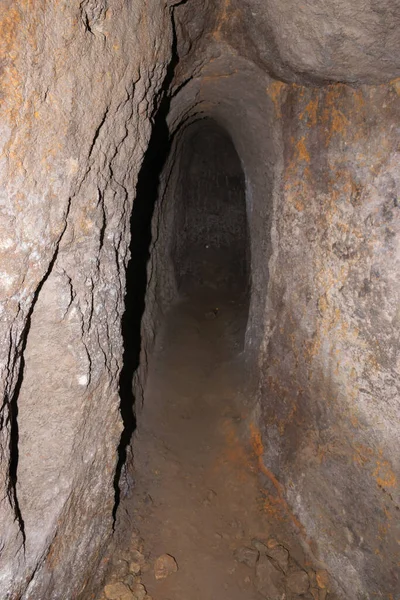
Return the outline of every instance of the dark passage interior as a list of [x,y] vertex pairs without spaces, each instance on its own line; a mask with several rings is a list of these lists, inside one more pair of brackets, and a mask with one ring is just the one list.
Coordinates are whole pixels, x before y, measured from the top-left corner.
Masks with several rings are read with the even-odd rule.
[[[239,438],[247,410],[244,389],[243,347],[250,293],[250,258],[244,173],[238,155],[228,134],[213,119],[201,119],[188,127],[181,137],[171,163],[151,160],[151,153],[147,156],[139,178],[137,204],[132,217],[132,245],[136,245],[128,272],[132,279],[128,281],[127,310],[124,327],[126,351],[121,390],[126,409],[126,429],[122,438],[125,443],[134,428],[133,461],[127,472],[132,487],[124,499],[116,526],[117,535],[133,528],[132,540],[124,534],[114,555],[115,566],[109,578],[120,577],[120,564],[135,557],[145,564],[164,554],[172,555],[179,571],[165,582],[144,571],[142,582],[134,584],[139,598],[141,585],[158,600],[204,600],[228,593],[230,600],[239,599],[243,593],[256,600],[255,582],[246,579],[243,566],[233,578],[228,576],[235,562],[230,544],[237,539],[236,545],[255,535],[261,524],[256,509],[257,501],[256,480],[241,461],[230,460],[231,447]],[[155,337],[149,336],[148,325],[159,295],[166,291],[150,285],[160,261],[166,265],[166,256],[176,283],[176,295],[159,317]],[[144,392],[134,387],[136,418],[132,414],[132,396],[129,392],[129,377],[136,377],[146,363]],[[173,175],[161,203],[160,192],[168,167]],[[148,285],[137,289],[138,275],[147,273]],[[173,223],[171,230],[164,233],[159,224],[166,220]],[[154,147],[160,147],[156,128],[153,133]],[[226,504],[226,492],[234,494],[235,500]],[[137,223],[147,223],[147,229],[137,229]],[[123,451],[121,465],[127,459]],[[248,485],[243,489],[243,477]]]
[[185,133],[178,159],[180,172],[175,192],[176,211],[175,224],[175,239],[173,245],[173,260],[179,289],[204,285],[215,289],[228,288],[240,295],[248,290],[249,270],[248,232],[246,214],[245,180],[240,161],[232,142],[226,132],[212,119],[203,119],[190,126]]
[[[139,178],[136,203],[132,218],[132,259],[128,272],[127,314],[124,328],[127,362],[123,374],[121,390],[127,417],[123,440],[128,440],[133,430],[132,461],[126,464],[127,481],[119,481],[121,487],[128,483],[116,523],[117,543],[102,600],[106,600],[118,592],[131,600],[155,599],[160,600],[212,600],[216,597],[232,600],[256,600],[272,586],[278,595],[285,587],[284,578],[276,582],[268,571],[268,559],[261,559],[255,573],[249,576],[248,565],[254,566],[263,552],[261,538],[276,536],[291,548],[291,555],[282,545],[280,552],[304,588],[305,582],[301,564],[306,560],[299,545],[285,526],[270,519],[268,513],[260,508],[264,501],[258,486],[256,461],[252,448],[242,442],[253,404],[249,401],[248,368],[243,350],[250,298],[250,249],[246,204],[245,178],[239,157],[229,136],[215,120],[203,118],[188,126],[169,155],[157,153],[164,128],[156,128]],[[168,282],[167,270],[175,281],[175,294],[169,296],[159,281]],[[129,382],[134,375],[133,399],[136,414],[134,419]],[[125,463],[127,454],[123,451],[121,465]],[[137,288],[140,273],[144,284]]]
[[[140,369],[146,361],[148,329],[147,322],[152,316],[157,299],[147,289],[160,257],[168,256],[173,277],[176,281],[176,291],[168,305],[187,295],[206,312],[209,318],[217,317],[221,303],[228,302],[238,310],[231,327],[240,331],[240,344],[243,345],[250,291],[250,255],[246,212],[245,179],[238,155],[228,134],[213,119],[202,119],[189,126],[184,132],[170,168],[175,176],[162,205],[159,196],[164,179],[170,146],[163,107],[160,108],[137,184],[137,195],[131,219],[131,257],[127,271],[127,292],[125,302],[126,309],[123,319],[124,363],[120,379],[121,411],[124,423],[124,428],[119,448],[119,460],[114,482],[116,498],[114,517],[120,501],[120,489],[124,484],[121,475],[128,458],[127,449],[136,425],[135,411],[141,400],[132,388],[132,380],[140,375]],[[165,214],[172,215],[172,227],[168,235],[160,235],[158,222]],[[157,289],[153,292],[164,299],[166,291]],[[154,239],[158,240],[157,254],[154,250]],[[165,309],[160,314],[161,323]]]

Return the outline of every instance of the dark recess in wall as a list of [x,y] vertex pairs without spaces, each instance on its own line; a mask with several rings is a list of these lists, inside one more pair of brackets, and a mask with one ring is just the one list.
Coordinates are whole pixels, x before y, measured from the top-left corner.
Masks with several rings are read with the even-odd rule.
[[133,376],[139,365],[141,348],[141,323],[145,307],[145,299],[147,284],[147,266],[150,255],[151,231],[152,218],[157,200],[161,174],[170,148],[170,137],[166,119],[170,106],[169,89],[178,60],[175,28],[172,10],[173,36],[172,58],[160,93],[155,103],[153,127],[149,143],[138,178],[130,225],[131,231],[130,254],[131,258],[127,267],[126,280],[125,312],[122,321],[122,333],[124,345],[123,364],[120,377],[120,409],[123,422],[123,429],[118,449],[118,460],[114,480],[115,500],[113,512],[114,524],[121,494],[120,482],[122,470],[127,458],[127,449],[136,426],[135,409],[135,399],[133,391]]
[[181,143],[179,155],[179,168],[180,174],[174,194],[174,201],[177,206],[174,228],[175,232],[172,251],[175,273],[179,288],[192,285],[230,290],[234,296],[249,296],[250,262],[249,239],[246,209],[245,179],[241,163],[231,138],[224,128],[213,118],[204,118],[188,126]]

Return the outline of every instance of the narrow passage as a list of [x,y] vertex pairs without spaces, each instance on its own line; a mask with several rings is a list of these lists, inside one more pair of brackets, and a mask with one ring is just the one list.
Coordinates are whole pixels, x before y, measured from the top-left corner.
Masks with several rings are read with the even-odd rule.
[[114,556],[111,573],[102,598],[116,600],[284,600],[334,600],[325,587],[325,572],[308,561],[290,529],[266,509],[265,498],[257,470],[257,461],[250,444],[245,443],[243,434],[248,415],[242,347],[247,314],[245,303],[232,297],[228,290],[222,293],[203,286],[186,294],[169,312],[159,333],[150,366],[144,405],[139,417],[134,443],[134,489],[121,520],[126,526],[123,545]]
[[302,544],[294,534],[292,522],[279,503],[281,499],[268,492],[259,469],[260,453],[253,447],[249,427],[254,406],[251,366],[245,358],[245,333],[249,311],[250,281],[250,241],[247,229],[244,173],[232,142],[221,128],[208,119],[190,127],[183,144],[169,206],[175,215],[170,245],[164,244],[164,253],[172,258],[179,298],[164,316],[151,354],[142,407],[136,406],[136,425],[128,474],[131,488],[119,511],[117,527],[120,546],[115,550],[102,600],[326,600],[327,593],[323,572],[305,558]]
[[245,415],[240,391],[242,387],[242,368],[240,356],[247,311],[242,303],[213,290],[202,289],[189,295],[171,310],[160,333],[151,366],[146,390],[144,407],[134,445],[136,472],[136,502],[135,520],[145,543],[145,549],[153,559],[167,552],[177,560],[178,571],[165,579],[156,580],[151,570],[142,578],[148,591],[156,600],[203,600],[221,597],[243,599],[243,590],[249,600],[257,597],[249,576],[249,569],[234,560],[234,549],[260,534],[262,525],[257,505],[257,482],[249,467],[244,449],[237,441],[238,429]]

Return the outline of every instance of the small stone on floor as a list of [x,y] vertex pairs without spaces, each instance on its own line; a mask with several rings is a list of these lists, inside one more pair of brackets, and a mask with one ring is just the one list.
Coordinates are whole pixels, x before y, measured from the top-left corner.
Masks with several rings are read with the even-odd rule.
[[156,559],[154,567],[154,573],[157,580],[166,578],[167,577],[178,570],[178,566],[176,560],[171,555],[167,554],[163,554]]
[[108,600],[137,600],[128,586],[121,582],[117,582],[105,586],[104,591],[105,595]]

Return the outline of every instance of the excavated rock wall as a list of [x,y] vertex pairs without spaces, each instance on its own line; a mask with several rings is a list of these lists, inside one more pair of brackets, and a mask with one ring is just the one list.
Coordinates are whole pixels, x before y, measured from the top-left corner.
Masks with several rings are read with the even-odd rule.
[[162,3],[116,0],[55,1],[5,0],[0,25],[2,54],[0,275],[1,287],[1,415],[0,596],[8,600],[86,598],[103,568],[99,564],[112,529],[115,466],[122,427],[118,390],[122,356],[121,320],[124,310],[125,272],[129,253],[130,219],[137,180],[166,81],[171,99],[165,116],[172,150],[160,175],[159,197],[154,214],[146,309],[143,318],[140,367],[134,380],[138,398],[145,381],[147,359],[161,314],[177,294],[168,246],[176,213],[174,190],[180,178],[173,162],[179,161],[184,129],[199,118],[210,117],[230,135],[244,170],[251,257],[251,295],[245,354],[259,389],[252,400],[251,436],[266,492],[265,510],[292,523],[314,554],[327,565],[342,596],[351,600],[398,596],[398,526],[400,465],[396,446],[399,418],[399,283],[398,146],[399,98],[399,75],[399,17],[395,2],[365,0],[324,2],[220,1]]
[[137,176],[150,135],[151,121],[172,54],[171,9],[163,3],[115,0],[38,2],[5,0],[0,24],[2,52],[1,99],[1,326],[1,488],[0,525],[1,535],[0,596],[4,599],[71,599],[85,596],[85,585],[96,569],[112,530],[115,467],[122,426],[119,410],[118,382],[122,361],[121,317],[124,310],[125,269],[128,259],[130,217]]
[[[296,517],[308,542],[315,545],[334,576],[344,598],[396,597],[399,591],[399,486],[400,464],[396,444],[400,414],[399,362],[400,358],[399,317],[400,286],[399,130],[400,107],[398,82],[390,85],[353,87],[338,83],[320,88],[280,85],[276,103],[276,117],[281,121],[285,147],[280,200],[276,207],[273,252],[270,262],[270,283],[265,317],[271,330],[264,356],[258,418],[263,444],[262,457],[272,483],[267,504],[279,510],[283,519]],[[286,511],[281,499],[285,498],[292,511]]]

